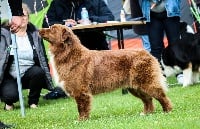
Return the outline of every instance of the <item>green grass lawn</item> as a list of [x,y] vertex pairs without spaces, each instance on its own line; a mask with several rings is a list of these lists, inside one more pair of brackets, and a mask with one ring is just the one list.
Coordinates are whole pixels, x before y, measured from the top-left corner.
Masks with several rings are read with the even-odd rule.
[[[174,107],[172,112],[168,113],[163,113],[160,104],[154,100],[156,109],[154,113],[144,116],[140,116],[143,106],[142,102],[138,99],[129,94],[125,95],[121,95],[121,90],[117,90],[113,92],[109,93],[101,94],[94,96],[92,106],[91,116],[89,120],[80,122],[77,119],[78,114],[75,102],[72,98],[65,99],[49,100],[44,100],[41,96],[40,104],[37,109],[29,109],[27,106],[27,93],[25,90],[24,93],[25,110],[26,114],[23,118],[20,111],[19,103],[15,103],[15,110],[11,111],[3,111],[4,104],[0,102],[0,120],[6,123],[15,125],[15,129],[200,129],[200,89],[199,85],[195,85],[185,88],[175,84],[169,86],[169,90],[167,94],[170,98],[172,102]],[[175,83],[175,78],[169,78],[168,81],[171,84]],[[43,91],[44,93],[48,91]]]

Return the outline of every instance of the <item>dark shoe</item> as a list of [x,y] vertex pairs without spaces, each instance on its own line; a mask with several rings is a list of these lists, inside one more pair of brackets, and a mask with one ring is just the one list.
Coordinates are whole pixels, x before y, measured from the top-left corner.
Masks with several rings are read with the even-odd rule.
[[177,73],[176,77],[178,84],[181,84],[182,86],[183,82],[184,79],[182,78],[184,78],[182,73],[178,74]]
[[128,89],[122,89],[122,95],[128,94]]
[[57,88],[53,89],[54,90],[46,94],[43,98],[46,99],[54,99],[63,98],[67,98],[68,97],[65,93],[60,87],[55,87]]
[[0,121],[0,129],[5,129],[13,127],[11,125],[7,125]]

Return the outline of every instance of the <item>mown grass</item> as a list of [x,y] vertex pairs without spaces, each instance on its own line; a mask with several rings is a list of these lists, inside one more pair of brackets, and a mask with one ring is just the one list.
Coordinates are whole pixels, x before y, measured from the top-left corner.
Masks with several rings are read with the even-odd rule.
[[[143,107],[142,102],[138,99],[129,94],[125,95],[121,95],[121,90],[117,90],[113,92],[109,93],[101,94],[94,96],[93,101],[91,115],[90,119],[86,121],[79,122],[77,119],[78,114],[75,102],[72,98],[65,99],[49,100],[44,100],[41,96],[40,104],[39,108],[35,109],[29,109],[27,106],[27,102],[26,91],[24,91],[24,100],[26,108],[26,113],[25,117],[22,117],[20,111],[19,103],[15,103],[16,107],[14,111],[3,111],[4,104],[0,102],[0,120],[6,123],[13,124],[15,127],[15,129],[199,129],[200,125],[200,109],[200,89],[199,85],[191,86],[187,88],[183,88],[179,85],[174,85],[170,85],[168,95],[172,101],[174,108],[172,112],[168,113],[163,113],[161,107],[157,101],[154,101],[156,109],[154,113],[145,116],[141,116],[140,113]],[[168,81],[171,84],[175,83],[176,80],[173,78],[169,78]],[[44,94],[47,91],[43,91]]]

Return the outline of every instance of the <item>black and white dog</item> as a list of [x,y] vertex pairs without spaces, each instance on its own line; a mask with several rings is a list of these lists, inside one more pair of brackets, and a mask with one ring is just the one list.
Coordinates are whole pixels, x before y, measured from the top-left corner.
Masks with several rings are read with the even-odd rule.
[[185,22],[181,23],[181,39],[176,42],[169,45],[163,50],[161,62],[163,68],[163,72],[167,77],[170,76],[175,75],[179,73],[183,72],[183,87],[185,87],[193,84],[198,82],[199,81],[200,73],[200,34],[194,34],[193,31],[192,33],[190,28]]

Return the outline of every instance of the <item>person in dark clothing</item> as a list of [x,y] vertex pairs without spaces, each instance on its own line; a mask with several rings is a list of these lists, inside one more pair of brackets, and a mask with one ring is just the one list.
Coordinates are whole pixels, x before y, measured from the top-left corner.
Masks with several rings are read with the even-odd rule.
[[180,39],[180,35],[179,31],[180,27],[180,0],[175,0],[177,1],[171,0],[142,0],[142,4],[141,8],[142,8],[143,15],[146,19],[147,28],[151,47],[151,54],[158,59],[159,62],[161,59],[162,50],[164,49],[164,44],[163,39],[166,33],[167,41],[168,39],[168,44],[170,44],[174,42],[179,39]]
[[23,13],[22,6],[22,0],[16,0],[18,1],[14,0],[8,0],[9,5],[12,13],[12,17],[11,22],[9,26],[10,26],[11,32],[15,32],[14,33],[18,32],[22,23],[22,17]]
[[[26,4],[22,4],[24,14],[22,24],[19,31],[16,34],[16,43],[18,47],[17,51],[18,55],[19,66],[22,85],[22,89],[29,89],[28,103],[31,108],[36,108],[38,104],[40,95],[42,88],[50,90],[54,89],[53,88],[53,84],[48,65],[47,58],[42,41],[38,34],[36,27],[32,24],[28,22],[30,10],[28,8]],[[11,35],[8,27],[2,25],[1,32],[1,37],[0,50],[2,53],[0,60],[0,96],[2,101],[5,102],[4,110],[11,110],[15,107],[13,104],[19,100],[17,81],[15,66],[14,61],[13,48],[8,48],[11,44]]]
[[[47,24],[46,19],[44,19],[43,26],[45,28],[49,27],[48,24],[50,25],[57,24],[61,24],[66,25],[69,21],[72,23],[77,24],[80,19],[81,21],[81,11],[84,6],[88,11],[89,15],[89,19],[92,23],[93,22],[103,23],[107,21],[113,21],[114,17],[112,13],[109,9],[106,4],[103,0],[53,0],[49,8],[47,14],[48,22]],[[75,33],[79,38],[82,44],[89,49],[94,50],[108,50],[108,44],[106,40],[106,36],[104,35],[103,31],[92,31],[90,32],[77,32]]]

